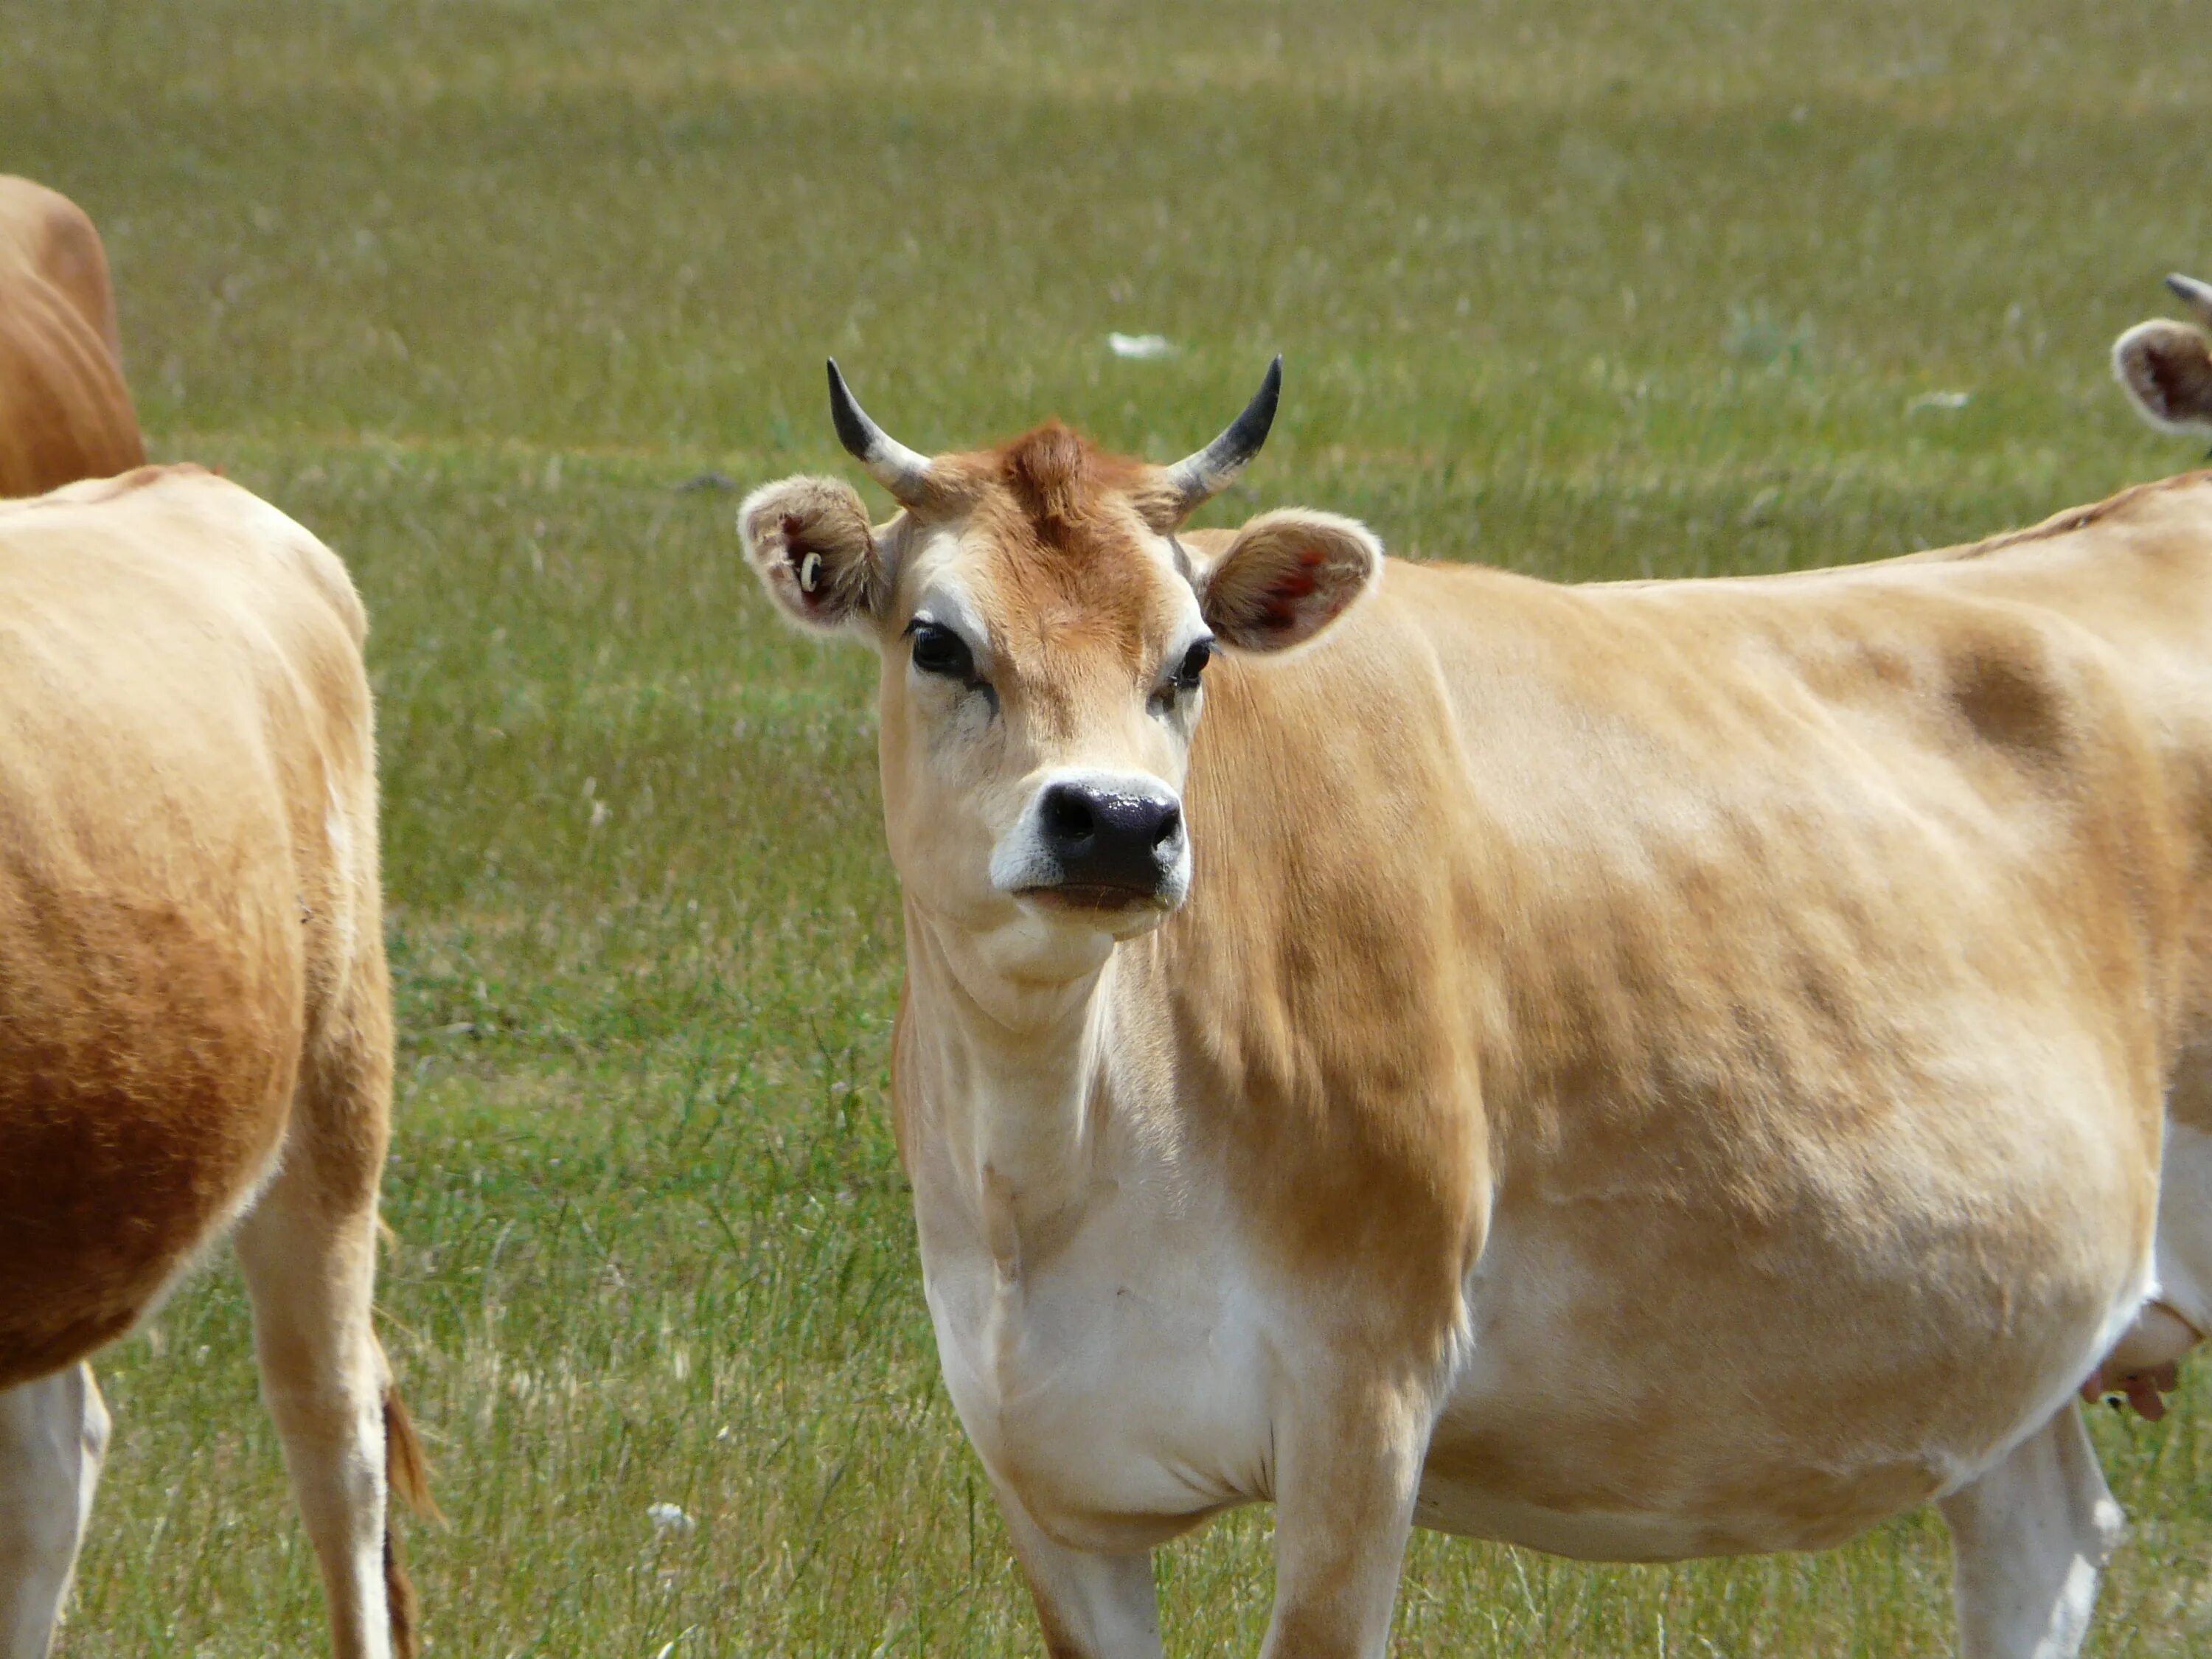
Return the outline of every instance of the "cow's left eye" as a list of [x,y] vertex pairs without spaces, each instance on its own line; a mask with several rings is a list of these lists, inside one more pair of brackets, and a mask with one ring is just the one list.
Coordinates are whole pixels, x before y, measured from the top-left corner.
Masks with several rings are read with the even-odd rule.
[[973,656],[966,642],[950,628],[933,623],[920,623],[912,628],[911,659],[915,668],[926,673],[970,683],[976,679]]
[[1188,691],[1197,689],[1203,672],[1213,655],[1214,647],[1211,640],[1200,640],[1191,645],[1182,659],[1173,677],[1173,683],[1178,690]]
[[1172,714],[1185,698],[1198,691],[1202,673],[1214,653],[1211,639],[1202,639],[1191,644],[1150,699],[1150,708],[1158,717],[1166,718]]

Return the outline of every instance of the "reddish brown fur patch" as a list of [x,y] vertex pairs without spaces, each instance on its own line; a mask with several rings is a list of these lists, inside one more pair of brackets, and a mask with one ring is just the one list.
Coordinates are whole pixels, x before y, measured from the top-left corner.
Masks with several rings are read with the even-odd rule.
[[1103,453],[1072,429],[1054,421],[990,451],[957,459],[972,531],[996,549],[994,586],[1010,647],[1017,653],[1048,641],[1055,650],[1093,645],[1132,656],[1144,655],[1152,609],[1152,567],[1137,545],[1143,522],[1131,502],[1153,471],[1139,462]]
[[1000,477],[1044,542],[1056,547],[1070,548],[1098,526],[1110,496],[1126,495],[1139,483],[1146,469],[1139,463],[1100,451],[1075,432],[1054,420],[1001,447],[994,454]]
[[1086,448],[1077,434],[1057,422],[1050,422],[1014,441],[1003,453],[1004,476],[1025,513],[1053,539],[1083,521],[1090,513]]
[[[1297,602],[1315,593],[1319,585],[1316,576],[1303,570],[1285,575],[1274,584],[1260,606],[1261,624],[1274,631],[1286,631],[1297,625]],[[1301,558],[1302,566],[1316,567],[1322,562],[1318,554],[1309,554]]]

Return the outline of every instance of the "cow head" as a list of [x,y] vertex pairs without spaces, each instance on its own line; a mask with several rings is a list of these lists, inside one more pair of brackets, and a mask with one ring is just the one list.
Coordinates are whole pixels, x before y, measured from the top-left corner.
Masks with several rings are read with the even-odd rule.
[[984,969],[1026,984],[1066,982],[1099,964],[1115,942],[1154,927],[1184,900],[1193,863],[1181,794],[1208,662],[1217,652],[1278,652],[1314,638],[1360,595],[1380,570],[1380,544],[1355,522],[1307,510],[1266,513],[1232,534],[1206,532],[1205,552],[1177,536],[1184,519],[1249,463],[1267,434],[1281,383],[1279,359],[1249,405],[1211,445],[1170,467],[1108,455],[1056,422],[993,449],[927,458],[895,441],[864,414],[830,363],[831,412],[842,441],[901,507],[889,523],[872,525],[854,489],[830,478],[793,477],[756,490],[739,508],[739,531],[749,558],[780,608],[805,628],[857,636],[879,653],[880,765],[890,848],[909,897]]
[[[2202,328],[2164,319],[2142,323],[2124,332],[2114,344],[2114,372],[2145,419],[2164,430],[2192,434],[2212,433],[2212,349]],[[2212,328],[2212,286],[2178,274],[2166,277],[2167,286],[2185,303],[2201,324]]]

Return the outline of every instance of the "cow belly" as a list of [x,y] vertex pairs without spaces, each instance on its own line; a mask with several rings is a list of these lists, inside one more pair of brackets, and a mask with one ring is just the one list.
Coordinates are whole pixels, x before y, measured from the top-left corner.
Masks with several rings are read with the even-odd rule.
[[1500,1226],[1488,1243],[1473,1298],[1474,1352],[1432,1439],[1420,1501],[1424,1525],[1594,1559],[1653,1559],[1826,1547],[1969,1480],[2062,1405],[2134,1314],[2150,1280],[2148,1254],[2121,1237],[2094,1243],[2056,1236],[2040,1259],[2018,1261],[2014,1276],[1990,1275],[1966,1237],[1905,1266],[1823,1256],[1821,1240],[1796,1249],[1711,1255],[1704,1273],[1669,1246],[1665,1224],[1623,1207],[1620,1236],[1641,1239],[1652,1267],[1624,1278],[1618,1258],[1553,1226]]
[[[1674,1516],[1550,1509],[1504,1498],[1462,1481],[1431,1478],[1424,1480],[1416,1504],[1415,1523],[1429,1529],[1465,1537],[1510,1543],[1555,1555],[1602,1563],[1671,1562],[1743,1551],[1715,1548],[1713,1528],[1707,1522]],[[1781,1546],[1751,1546],[1754,1550]]]
[[[209,1246],[220,1240],[274,1171],[285,1114],[283,1097],[273,1094],[219,1122],[219,1131],[197,1139],[176,1134],[177,1117],[166,1114],[150,1126],[137,1110],[88,1113],[43,1135],[0,1122],[0,1389],[44,1374],[86,1356],[146,1317]],[[139,1164],[86,1150],[100,1142],[118,1149],[143,1145],[167,1132],[169,1157]]]
[[[1415,1522],[1432,1530],[1517,1545],[1565,1557],[1601,1562],[1664,1562],[1721,1556],[1829,1548],[1956,1485],[1955,1473],[1943,1458],[1875,1460],[1853,1471],[1819,1468],[1786,1455],[1747,1456],[1717,1452],[1707,1472],[1723,1491],[1653,1492],[1593,1471],[1587,1492],[1573,1503],[1548,1504],[1504,1493],[1484,1479],[1438,1472],[1437,1464],[1456,1462],[1448,1442],[1441,1459],[1434,1456],[1419,1493]],[[1539,1421],[1518,1425],[1534,1436],[1573,1431]]]
[[0,988],[0,1387],[54,1370],[120,1334],[151,1310],[199,1253],[240,1215],[272,1170],[286,1120],[299,1037],[295,966],[281,953],[264,965],[211,946],[186,957],[149,945],[140,958],[107,951],[104,985],[71,984],[64,968],[49,963],[34,992],[15,983]]

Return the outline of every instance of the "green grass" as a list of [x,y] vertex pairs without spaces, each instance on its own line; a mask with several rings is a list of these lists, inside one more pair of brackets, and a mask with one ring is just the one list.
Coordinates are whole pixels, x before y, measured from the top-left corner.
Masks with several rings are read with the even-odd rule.
[[[2212,264],[2212,43],[2194,6],[2021,0],[1413,4],[741,3],[741,0],[14,0],[0,10],[0,163],[70,191],[106,231],[139,405],[158,454],[222,464],[343,552],[374,609],[404,1047],[385,1297],[390,1344],[434,1449],[451,1529],[414,1535],[434,1653],[479,1656],[1036,1652],[1031,1616],[937,1376],[882,1097],[900,942],[874,799],[867,664],[779,628],[735,560],[728,495],[675,487],[712,469],[743,483],[835,464],[819,359],[836,351],[872,411],[918,447],[979,441],[1056,411],[1139,453],[1187,451],[1235,412],[1273,349],[1289,360],[1279,435],[1218,520],[1292,500],[1364,515],[1394,547],[1574,576],[1765,569],[1878,556],[2006,526],[2195,459],[2128,416],[2103,367],[2112,334],[2159,305],[2158,274]],[[104,1365],[119,1433],[64,1648],[68,1656],[295,1654],[319,1642],[317,1588],[252,1393],[240,1293],[215,1270]],[[1401,1596],[1400,1651],[1479,1655],[1906,1655],[1948,1651],[1941,1528],[1913,1517],[1832,1556],[1604,1571],[1422,1536]],[[2135,1533],[2110,1582],[2094,1650],[2147,1657],[2212,1651],[2212,1382],[2201,1362],[2172,1419],[2096,1425]],[[1250,1651],[1267,1617],[1267,1517],[1252,1511],[1160,1558],[1172,1650]],[[1182,352],[1158,364],[1110,358],[1107,331],[1165,332]],[[698,1519],[693,1534],[657,1538],[645,1510],[665,1500]]]

